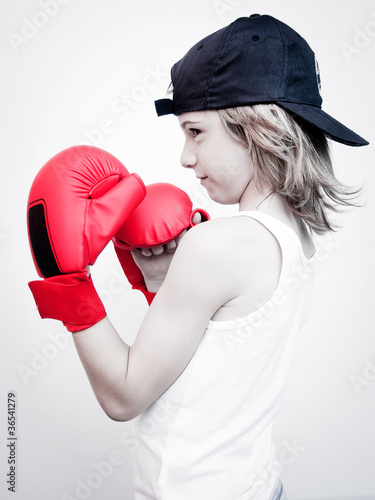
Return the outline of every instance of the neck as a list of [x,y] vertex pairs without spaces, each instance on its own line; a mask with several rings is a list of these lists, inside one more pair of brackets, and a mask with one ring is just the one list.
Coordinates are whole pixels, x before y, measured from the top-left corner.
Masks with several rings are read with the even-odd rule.
[[286,201],[279,193],[275,192],[269,187],[259,190],[250,182],[242,196],[239,203],[239,211],[255,211],[257,210],[261,212],[266,213],[288,224],[292,227],[296,228],[296,223],[300,228],[301,224],[300,219],[295,216],[289,207]]
[[243,193],[239,202],[239,211],[248,211],[257,210],[261,204],[267,200],[272,199],[273,195],[273,191],[271,187],[266,186],[262,189],[258,189],[255,185],[254,181],[251,180]]

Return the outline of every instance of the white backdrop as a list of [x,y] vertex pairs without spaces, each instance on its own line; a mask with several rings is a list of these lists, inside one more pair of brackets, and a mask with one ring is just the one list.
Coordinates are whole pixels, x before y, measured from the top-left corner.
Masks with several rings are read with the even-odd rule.
[[[43,164],[58,151],[81,142],[105,148],[121,159],[130,171],[137,171],[147,183],[159,181],[173,182],[186,190],[197,205],[209,209],[214,217],[237,209],[213,205],[194,182],[192,173],[178,166],[183,137],[174,117],[156,118],[152,101],[163,96],[169,83],[169,68],[198,40],[241,16],[269,13],[295,28],[309,41],[320,63],[324,109],[374,143],[374,108],[375,0],[221,0],[138,0],[19,0],[15,2],[0,0],[2,78],[1,83],[1,213],[0,230],[1,284],[1,415],[0,422],[1,498],[52,500],[93,499],[132,500],[132,457],[135,447],[131,424],[109,421],[96,402],[69,335],[57,321],[40,320],[26,282],[37,278],[29,252],[26,228],[26,201],[32,180]],[[300,335],[283,406],[274,431],[283,479],[291,500],[311,498],[375,498],[375,405],[375,375],[373,238],[370,231],[374,217],[374,145],[357,149],[334,144],[336,171],[341,180],[355,186],[364,183],[363,207],[338,217],[343,229],[325,241],[311,315]],[[111,247],[107,247],[93,269],[94,280],[111,318],[127,342],[131,344],[147,306],[142,296],[128,288]],[[5,476],[11,470],[7,460],[13,457],[7,427],[8,392],[17,394],[16,494],[9,492]]]

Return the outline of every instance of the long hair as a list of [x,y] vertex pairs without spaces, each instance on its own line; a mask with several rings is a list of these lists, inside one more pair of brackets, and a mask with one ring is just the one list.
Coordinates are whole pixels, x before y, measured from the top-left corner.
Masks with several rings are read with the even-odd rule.
[[353,200],[361,190],[348,188],[336,179],[333,169],[328,141],[324,133],[317,128],[291,115],[276,104],[259,104],[255,105],[218,110],[225,127],[231,136],[247,146],[250,160],[255,167],[254,181],[259,189],[264,185],[271,186],[272,192],[277,192],[286,200],[291,210],[313,231],[319,234],[335,230],[336,226],[329,220],[329,212],[338,212],[340,207],[358,206]]

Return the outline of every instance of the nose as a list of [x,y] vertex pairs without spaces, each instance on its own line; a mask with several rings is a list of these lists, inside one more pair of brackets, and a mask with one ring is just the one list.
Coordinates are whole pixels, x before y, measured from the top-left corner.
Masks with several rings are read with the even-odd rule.
[[197,156],[194,150],[188,142],[189,141],[186,141],[180,157],[180,161],[181,165],[185,168],[192,168],[196,166],[197,162]]

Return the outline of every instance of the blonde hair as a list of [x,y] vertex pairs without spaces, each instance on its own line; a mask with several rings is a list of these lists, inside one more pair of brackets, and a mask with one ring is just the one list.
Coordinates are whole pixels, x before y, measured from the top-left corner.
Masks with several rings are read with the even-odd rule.
[[255,182],[259,189],[265,184],[272,187],[272,192],[278,192],[287,202],[291,210],[313,231],[319,234],[335,230],[335,225],[329,220],[328,211],[338,212],[339,206],[359,206],[352,201],[361,189],[350,189],[337,180],[333,170],[328,141],[323,132],[315,127],[292,116],[276,104],[259,104],[255,105],[218,110],[224,125],[230,135],[247,146],[250,159],[255,167]]

